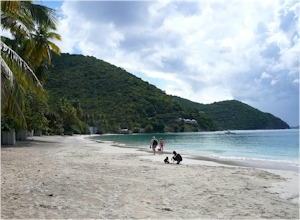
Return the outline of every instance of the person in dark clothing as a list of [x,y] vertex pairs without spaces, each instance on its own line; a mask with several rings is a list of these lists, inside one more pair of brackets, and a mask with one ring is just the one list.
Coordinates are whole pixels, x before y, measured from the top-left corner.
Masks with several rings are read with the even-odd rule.
[[158,142],[156,138],[154,137],[156,136],[153,136],[150,143],[150,149],[151,147],[154,153],[155,156],[155,150],[158,144]]
[[164,160],[165,163],[169,163],[169,160],[167,156]]
[[176,160],[178,165],[182,160],[182,158],[180,154],[176,153],[176,151],[173,151],[174,156],[172,158],[175,162]]

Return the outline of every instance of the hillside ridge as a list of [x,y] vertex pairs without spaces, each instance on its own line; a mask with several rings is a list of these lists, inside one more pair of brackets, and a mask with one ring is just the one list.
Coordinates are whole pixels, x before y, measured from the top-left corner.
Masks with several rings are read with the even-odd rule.
[[[287,124],[280,119],[268,113],[263,113],[248,106],[247,116],[251,120],[244,120],[239,113],[239,111],[245,109],[245,104],[238,101],[234,102],[230,101],[219,102],[211,105],[206,105],[198,103],[194,103],[188,100],[166,94],[165,92],[135,76],[122,68],[113,65],[109,63],[94,57],[79,55],[62,54],[61,56],[53,56],[52,62],[53,66],[49,69],[45,86],[44,86],[49,95],[49,104],[51,108],[56,108],[59,103],[58,101],[63,97],[69,100],[78,100],[84,112],[93,116],[97,116],[98,120],[89,121],[90,126],[96,126],[100,132],[117,132],[123,128],[127,128],[137,132],[175,132],[198,131],[209,131],[229,129],[275,129],[290,128]],[[179,118],[186,119],[195,119],[197,123],[188,123],[178,120]],[[234,113],[236,120],[230,120],[231,114],[228,113],[229,109]],[[242,122],[237,123],[237,120],[241,120]],[[250,117],[251,113],[255,114]]]

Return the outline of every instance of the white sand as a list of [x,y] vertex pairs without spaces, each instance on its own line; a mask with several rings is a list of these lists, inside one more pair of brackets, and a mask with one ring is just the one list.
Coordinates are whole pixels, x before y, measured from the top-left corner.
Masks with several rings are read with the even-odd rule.
[[260,169],[248,168],[220,165],[215,163],[184,158],[182,164],[164,164],[163,160],[166,155],[153,155],[147,152],[126,148],[113,147],[108,144],[87,140],[80,136],[69,137],[65,136],[31,137],[27,142],[18,142],[16,146],[1,148],[1,219],[8,219],[14,218],[21,219],[40,218],[63,219],[85,219],[89,218],[104,219],[124,219],[128,218],[141,219],[171,219],[236,218],[259,219],[263,218],[280,219],[299,219],[299,173],[284,171],[268,171]]

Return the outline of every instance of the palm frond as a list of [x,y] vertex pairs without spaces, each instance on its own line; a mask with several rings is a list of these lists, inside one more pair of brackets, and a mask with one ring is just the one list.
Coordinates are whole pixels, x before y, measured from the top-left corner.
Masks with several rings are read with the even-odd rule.
[[50,41],[48,41],[49,46],[51,47],[52,51],[58,55],[62,54],[61,53],[60,48],[55,44]]
[[18,67],[24,71],[24,73],[30,73],[26,75],[30,77],[31,77],[36,81],[36,85],[42,88],[42,86],[35,74],[26,62],[14,51],[4,43],[2,42],[0,42],[0,46],[1,56],[5,56],[13,62],[17,64]]
[[57,25],[58,21],[57,16],[57,14],[56,10],[53,9],[48,7],[36,4],[32,4],[32,3],[26,1],[22,1],[22,5],[21,3],[20,5],[24,11],[28,11],[36,22],[39,24]]
[[2,57],[1,55],[0,59],[1,63],[1,80],[5,82],[8,80],[11,84],[13,81],[13,75],[14,75],[13,73],[5,61]]

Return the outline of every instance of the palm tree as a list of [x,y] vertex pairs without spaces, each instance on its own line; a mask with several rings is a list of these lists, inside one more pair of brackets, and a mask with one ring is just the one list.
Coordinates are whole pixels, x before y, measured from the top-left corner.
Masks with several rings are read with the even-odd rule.
[[58,107],[58,113],[63,120],[63,122],[62,127],[63,127],[65,132],[70,133],[71,133],[75,130],[81,131],[82,129],[83,124],[80,119],[78,115],[79,114],[81,114],[81,110],[78,100],[76,103],[76,100],[72,106],[72,103],[65,98],[63,97],[64,98],[60,99],[60,104]]
[[52,39],[61,40],[61,39],[60,35],[52,31],[52,30],[56,30],[56,27],[52,25],[42,24],[37,27],[37,28],[32,35],[32,39],[34,43],[35,41],[35,46],[31,48],[33,49],[30,55],[30,63],[34,69],[40,66],[44,58],[48,61],[48,64],[52,63],[51,62],[51,51],[52,51],[57,54],[60,55],[60,49],[51,41],[48,39]]
[[24,116],[22,112],[25,106],[25,95],[26,89],[41,94],[42,86],[39,81],[35,74],[25,61],[15,52],[3,42],[0,42],[1,58],[1,109],[2,113],[10,115],[16,120],[16,123],[22,126],[26,125]]
[[[54,37],[56,39],[60,39],[60,36],[51,31],[55,29],[57,22],[55,10],[44,6],[32,4],[32,1],[1,1],[1,26],[3,30],[8,30],[14,37],[13,43],[10,48],[6,43],[1,41],[0,47],[1,53],[0,61],[1,65],[1,111],[2,115],[8,115],[12,117],[19,126],[27,126],[23,112],[25,107],[25,97],[26,91],[30,91],[38,95],[42,95],[44,94],[42,86],[34,71],[36,69],[40,66],[44,57],[50,64],[51,60],[51,56],[49,56],[51,50],[60,54],[59,48],[46,38]],[[41,29],[46,30],[44,37],[37,38],[35,33],[39,32],[41,34]],[[38,60],[38,62],[30,63],[33,60]],[[34,29],[38,26],[38,30]]]

